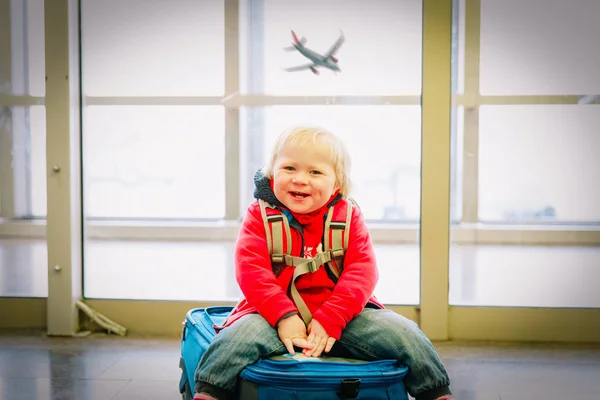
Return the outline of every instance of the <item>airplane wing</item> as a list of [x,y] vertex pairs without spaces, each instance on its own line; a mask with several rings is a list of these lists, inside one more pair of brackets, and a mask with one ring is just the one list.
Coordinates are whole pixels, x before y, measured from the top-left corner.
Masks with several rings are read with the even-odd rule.
[[328,57],[334,55],[339,49],[344,42],[346,40],[342,31],[340,31],[340,36],[337,40],[327,52],[326,54],[325,52],[325,57]]
[[292,67],[284,68],[283,68],[285,71],[292,72],[296,71],[307,70],[316,65],[314,63],[310,63],[310,64],[301,65]]

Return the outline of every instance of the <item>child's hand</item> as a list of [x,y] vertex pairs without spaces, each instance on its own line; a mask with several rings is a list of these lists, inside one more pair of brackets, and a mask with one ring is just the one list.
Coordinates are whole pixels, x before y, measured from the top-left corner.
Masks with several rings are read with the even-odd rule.
[[291,355],[295,354],[294,346],[300,347],[305,351],[313,348],[313,345],[307,341],[307,336],[306,327],[302,319],[297,315],[292,316],[282,320],[278,323],[277,328],[278,335],[280,339],[284,344]]
[[335,338],[329,336],[326,331],[320,323],[316,320],[312,319],[308,326],[308,342],[314,346],[310,349],[304,349],[303,354],[308,357],[319,357],[324,350],[327,354],[331,350],[336,340]]

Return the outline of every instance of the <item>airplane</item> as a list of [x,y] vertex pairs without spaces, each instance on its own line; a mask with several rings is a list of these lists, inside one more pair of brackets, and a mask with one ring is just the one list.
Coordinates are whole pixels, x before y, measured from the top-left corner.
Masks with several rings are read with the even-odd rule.
[[311,63],[287,68],[282,68],[286,71],[291,72],[305,70],[311,70],[315,75],[319,75],[318,67],[324,67],[333,71],[334,73],[341,72],[335,53],[339,50],[345,39],[343,32],[340,29],[340,36],[327,52],[323,55],[305,47],[306,39],[304,36],[300,40],[292,29],[291,33],[293,38],[292,46],[286,47],[283,49],[286,51],[292,51],[296,50],[311,61]]

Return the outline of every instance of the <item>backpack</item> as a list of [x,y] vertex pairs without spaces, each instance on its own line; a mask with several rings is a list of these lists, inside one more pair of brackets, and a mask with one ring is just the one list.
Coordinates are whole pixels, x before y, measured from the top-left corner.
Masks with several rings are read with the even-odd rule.
[[309,272],[316,272],[323,264],[327,269],[329,274],[336,283],[343,271],[343,258],[348,245],[353,205],[357,204],[352,200],[342,200],[329,207],[324,227],[323,249],[312,258],[308,259],[292,255],[292,239],[287,215],[278,208],[259,198],[260,211],[265,228],[267,245],[273,266],[274,273],[277,275],[284,266],[295,266],[290,288],[292,298],[297,307],[304,322],[307,326],[312,319],[310,311],[296,289],[295,282],[298,277]]

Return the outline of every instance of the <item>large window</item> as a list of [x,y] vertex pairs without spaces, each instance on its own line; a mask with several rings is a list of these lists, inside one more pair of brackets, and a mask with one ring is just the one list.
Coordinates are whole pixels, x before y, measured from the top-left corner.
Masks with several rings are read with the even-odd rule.
[[600,136],[597,130],[600,125],[600,113],[597,106],[573,105],[495,105],[480,107],[479,160],[479,219],[486,221],[525,222],[600,223],[600,165],[597,160],[600,147]]
[[[317,124],[335,132],[343,138],[352,156],[353,197],[358,203],[372,227],[382,223],[405,227],[407,233],[396,236],[395,240],[410,242],[407,246],[376,244],[381,277],[376,293],[381,300],[393,304],[419,304],[419,288],[420,262],[416,227],[420,218],[420,196],[421,112],[420,108],[422,51],[422,5],[420,0],[363,2],[330,0],[298,3],[293,1],[247,0],[240,3],[240,105],[241,180],[242,212],[252,198],[251,176],[266,162],[275,136],[288,127],[300,123]],[[283,51],[293,42],[292,31],[310,49],[324,54],[342,34],[346,40],[336,55],[341,72],[320,69],[317,75],[308,71],[286,72],[284,68],[307,64],[308,60],[296,51]]]
[[597,27],[600,22],[600,3],[593,1],[538,0],[524,1],[465,0],[457,2],[455,100],[456,126],[460,149],[454,156],[454,161],[461,169],[462,224],[452,231],[450,278],[450,305],[525,307],[600,307],[600,297],[593,284],[600,281],[600,160],[597,155],[600,150],[598,127],[600,120],[600,49],[597,44]]
[[[376,295],[389,304],[420,304],[419,228],[421,208],[421,154],[422,0],[332,0],[295,2],[290,0],[142,1],[81,1],[81,6],[81,46],[83,197],[85,228],[85,296],[101,298],[234,300],[240,295],[232,276],[232,249],[240,220],[252,198],[252,177],[267,159],[272,139],[287,126],[303,122],[321,125],[343,136],[353,157],[354,196],[369,222],[382,274]],[[590,284],[600,279],[600,175],[598,126],[600,122],[600,47],[596,46],[600,7],[595,0],[456,0],[455,5],[453,80],[451,191],[452,253],[450,269],[450,304],[476,306],[599,307],[600,299]],[[44,258],[37,241],[43,237],[46,212],[46,154],[44,90],[44,8],[42,0],[0,2],[0,219],[0,235],[18,231],[20,237],[30,237],[38,249],[35,257],[22,256],[23,243],[0,244],[0,249],[20,249],[2,253],[2,268]],[[309,62],[297,52],[283,50],[292,42],[292,31],[316,52],[325,52],[343,32],[345,41],[336,56],[341,72],[327,70],[288,72],[282,69]],[[38,285],[21,278],[6,294],[44,296]],[[35,276],[47,276],[47,264],[38,265]],[[23,277],[26,267],[2,275]]]
[[526,2],[518,0],[508,0],[500,2],[492,0],[481,0],[481,46],[480,91],[482,95],[518,96],[583,95],[600,93],[600,79],[597,68],[600,64],[600,49],[597,44],[597,29],[600,12],[600,3],[594,0],[530,0]]
[[47,257],[47,247],[43,237],[43,220],[46,216],[46,196],[45,113],[44,98],[45,94],[44,71],[45,67],[44,46],[44,4],[42,0],[17,1],[0,1],[0,297],[15,297],[42,298],[48,296]]
[[45,218],[46,214],[46,206],[45,109],[43,105],[45,92],[44,73],[44,6],[43,0],[5,1],[0,4],[0,34],[1,38],[0,53],[0,218],[13,219]]
[[127,1],[109,0],[100,2],[88,0],[83,0],[81,5],[83,58],[82,63],[83,92],[86,97],[115,97],[222,96],[224,90],[223,1],[191,1],[185,0],[157,1],[131,0]]
[[185,300],[204,299],[229,300],[238,296],[231,273],[230,243],[181,242],[181,231],[164,233],[160,228],[161,224],[182,228],[185,224],[192,229],[194,221],[211,222],[226,218],[226,161],[225,110],[221,102],[225,91],[224,26],[224,1],[203,2],[178,0],[174,1],[81,2],[81,49],[83,105],[82,118],[83,192],[84,215],[86,223],[84,296],[94,298]]
[[[235,300],[239,294],[233,275],[231,253],[239,221],[252,197],[252,176],[264,163],[275,136],[285,128],[300,122],[321,125],[343,136],[353,157],[354,196],[369,222],[410,224],[409,241],[414,243],[416,225],[420,217],[420,182],[421,0],[360,2],[329,1],[298,4],[290,1],[250,0],[205,2],[174,1],[82,2],[82,54],[84,215],[87,222],[85,252],[84,296],[102,298]],[[399,250],[378,245],[383,275],[396,280],[398,273],[397,259],[414,279],[404,279],[405,289],[399,292],[382,284],[380,297],[392,303],[419,304],[419,268],[418,245]],[[292,42],[292,29],[313,50],[324,53],[343,33],[345,41],[336,56],[342,73],[321,69],[319,76],[307,71],[287,72],[281,68],[307,63],[299,53],[282,50]],[[383,144],[366,149],[365,142]],[[144,285],[138,284],[140,275],[144,275]],[[182,244],[181,239],[197,239]]]
[[88,218],[121,219],[221,219],[225,216],[224,175],[224,112],[221,106],[184,106],[160,105],[144,106],[113,105],[109,106],[90,106],[86,108],[84,130],[85,206],[85,213]]
[[[374,222],[414,223],[420,219],[420,124],[422,5],[420,0],[391,1],[383,0],[371,2],[330,0],[298,3],[293,1],[247,0],[241,2],[240,38],[241,54],[240,86],[242,107],[240,115],[241,140],[245,158],[241,160],[245,173],[242,178],[243,208],[252,198],[252,186],[245,183],[266,160],[274,137],[287,127],[299,123],[317,124],[332,130],[343,137],[353,158],[354,197],[361,206],[367,219]],[[293,40],[291,31],[307,40],[304,46],[324,54],[342,33],[346,41],[335,56],[341,69],[338,73],[323,68],[317,76],[309,71],[287,72],[284,68],[305,64],[309,61],[296,51],[283,51]],[[364,145],[373,142],[373,147]]]
[[[339,134],[344,141],[352,158],[353,197],[360,206],[366,219],[373,221],[398,222],[418,221],[420,217],[420,153],[421,123],[419,106],[393,106],[389,105],[367,106],[328,106],[324,105],[298,106],[282,106],[267,107],[263,109],[265,135],[263,143],[264,164],[277,134],[294,124],[309,123],[323,126]],[[246,121],[250,112],[242,114],[241,121]],[[367,140],[373,146],[364,146]]]
[[83,110],[84,207],[86,218],[121,220],[178,219],[219,219],[225,217],[224,134],[224,110],[217,99],[210,105],[202,105],[207,96],[222,96],[224,91],[223,24],[223,2],[157,1],[112,1],[106,2],[82,1],[82,84],[85,106]]
[[[242,26],[250,30],[250,36],[242,35],[242,42],[250,57],[243,65],[251,69],[242,84],[244,93],[280,96],[367,95],[379,96],[396,95],[421,95],[421,34],[422,6],[420,0],[379,0],[367,2],[359,0],[294,1],[290,0],[242,0]],[[323,54],[328,50],[342,32],[346,40],[336,56],[342,72],[336,75],[330,71],[322,71],[318,79],[308,71],[288,73],[282,68],[305,64],[309,61],[296,51],[282,51],[293,42],[291,31],[295,32],[298,38],[304,37],[308,48]],[[262,75],[260,88],[254,79],[257,74]],[[259,42],[252,40],[258,36],[263,39]]]

